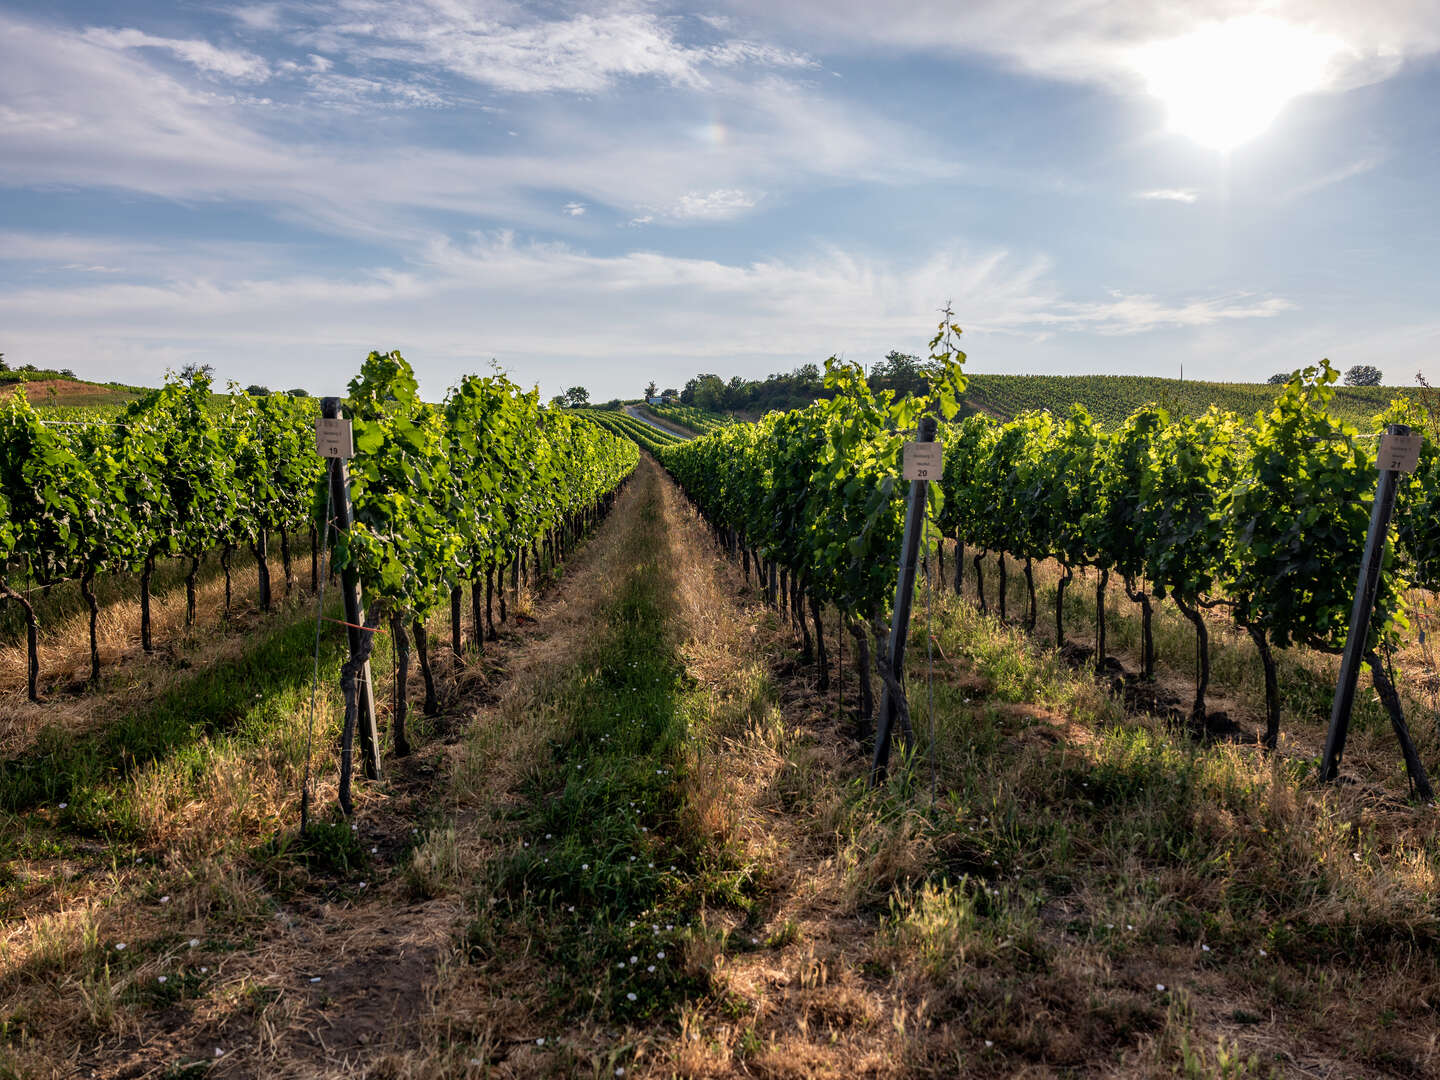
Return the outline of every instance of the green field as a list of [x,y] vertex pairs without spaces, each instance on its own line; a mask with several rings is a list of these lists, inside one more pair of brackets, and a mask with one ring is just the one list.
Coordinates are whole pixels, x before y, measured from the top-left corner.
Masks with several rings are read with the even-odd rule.
[[[1155,402],[1175,416],[1200,415],[1213,404],[1248,417],[1271,406],[1280,388],[1269,384],[1192,381],[1155,377],[1116,375],[1029,375],[970,374],[966,400],[971,409],[1007,420],[1026,410],[1067,411],[1072,403],[1082,404],[1096,420],[1106,424],[1117,424],[1139,407]],[[1363,428],[1396,397],[1417,395],[1416,389],[1399,387],[1338,387],[1331,408],[1336,415]]]

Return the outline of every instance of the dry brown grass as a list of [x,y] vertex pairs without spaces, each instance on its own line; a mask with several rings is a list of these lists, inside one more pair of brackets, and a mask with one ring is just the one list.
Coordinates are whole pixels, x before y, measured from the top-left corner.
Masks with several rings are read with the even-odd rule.
[[22,629],[18,641],[0,642],[0,756],[13,757],[28,751],[41,728],[54,726],[74,735],[89,731],[121,713],[137,709],[186,680],[189,671],[238,657],[247,645],[247,638],[275,620],[296,617],[310,600],[300,583],[308,580],[308,550],[303,560],[298,550],[295,555],[297,587],[287,600],[278,556],[272,569],[275,612],[268,617],[257,610],[258,576],[254,560],[237,552],[232,569],[232,611],[229,619],[224,617],[224,579],[215,566],[209,565],[197,585],[197,620],[194,626],[185,626],[186,602],[183,579],[152,595],[152,633],[156,651],[148,656],[140,648],[138,586],[127,590],[117,579],[119,596],[102,605],[96,629],[102,664],[102,684],[98,689],[85,686],[90,674],[88,614],[78,609],[73,597],[58,597],[47,607],[40,607],[39,654],[42,686],[55,686],[42,705],[29,702],[25,695],[27,653]]

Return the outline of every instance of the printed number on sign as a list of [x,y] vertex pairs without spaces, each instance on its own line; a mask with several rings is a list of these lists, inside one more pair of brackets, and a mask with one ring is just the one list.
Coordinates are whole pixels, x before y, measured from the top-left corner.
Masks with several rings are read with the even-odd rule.
[[921,480],[934,481],[940,480],[943,464],[943,448],[940,442],[909,442],[904,445],[903,462],[903,479],[913,481]]
[[1380,445],[1378,467],[1383,471],[1414,472],[1417,466],[1422,436],[1418,434],[1403,435],[1392,433],[1387,433],[1382,436]]
[[329,459],[339,458],[346,459],[353,458],[354,454],[351,422],[346,419],[334,419],[318,418],[316,422],[317,449],[321,457]]

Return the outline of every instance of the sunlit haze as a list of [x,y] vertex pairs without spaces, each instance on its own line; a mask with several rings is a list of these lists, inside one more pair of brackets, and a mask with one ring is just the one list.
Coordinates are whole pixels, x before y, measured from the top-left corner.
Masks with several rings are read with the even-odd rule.
[[1291,99],[1322,86],[1332,59],[1345,51],[1345,44],[1334,36],[1318,33],[1265,16],[1250,16],[1217,23],[1171,40],[1151,44],[1138,51],[1136,63],[1151,93],[1165,102],[1170,129],[1217,150],[1227,151],[1263,133]]

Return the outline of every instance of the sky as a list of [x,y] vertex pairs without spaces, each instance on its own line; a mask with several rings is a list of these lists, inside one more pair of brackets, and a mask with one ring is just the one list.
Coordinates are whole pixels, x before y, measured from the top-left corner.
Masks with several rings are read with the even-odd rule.
[[435,398],[464,374],[500,368],[548,396],[582,384],[596,401],[674,386],[701,371],[755,378],[834,355],[871,365],[892,349],[922,355],[944,305],[952,305],[972,372],[1151,374],[1249,382],[1321,360],[1378,365],[1393,386],[1440,380],[1440,5],[1394,0],[1162,4],[1115,0],[981,0],[875,4],[872,0],[739,0],[711,4],[357,0],[110,2],[0,0],[0,348],[9,363],[71,368],[82,377],[149,384],[187,363],[213,364],[218,380],[340,394],[370,349],[400,349]]

